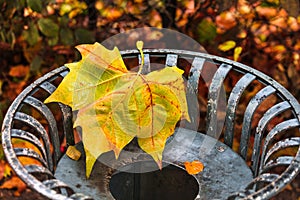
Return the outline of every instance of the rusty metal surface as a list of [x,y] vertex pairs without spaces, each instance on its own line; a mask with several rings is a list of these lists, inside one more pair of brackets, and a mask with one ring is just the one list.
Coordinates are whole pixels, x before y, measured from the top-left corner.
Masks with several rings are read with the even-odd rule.
[[[242,75],[240,79],[233,87],[227,100],[226,120],[224,138],[226,143],[231,147],[234,135],[239,134],[241,138],[240,151],[242,157],[247,159],[247,154],[251,153],[249,167],[255,175],[247,187],[232,195],[229,199],[267,199],[273,197],[284,187],[296,177],[300,170],[300,137],[295,130],[299,130],[300,122],[300,106],[297,100],[280,84],[268,76],[259,71],[237,62],[227,59],[202,53],[189,51],[166,49],[145,49],[145,73],[151,71],[150,57],[164,58],[167,66],[172,66],[177,63],[177,59],[188,59],[193,60],[191,70],[188,76],[187,93],[196,94],[198,90],[198,81],[208,63],[213,63],[219,67],[210,85],[209,94],[207,98],[208,109],[207,118],[207,130],[215,128],[216,120],[217,103],[227,73],[229,74],[233,71]],[[42,103],[44,99],[37,99],[34,95],[37,91],[42,90],[49,94],[53,92],[55,88],[53,81],[66,75],[68,71],[67,67],[62,67],[45,75],[26,88],[11,105],[4,119],[2,130],[2,143],[6,159],[19,177],[30,187],[48,198],[57,199],[89,199],[88,194],[76,193],[76,189],[70,187],[59,180],[53,179],[53,174],[61,156],[59,145],[62,138],[58,138],[57,122],[52,115],[52,110]],[[236,123],[236,113],[239,112],[237,105],[242,96],[255,79],[266,87],[262,90],[253,94],[252,100],[247,105],[246,111],[243,115],[243,127],[241,133],[233,130]],[[69,107],[59,104],[59,109],[62,114],[63,134],[69,144],[74,144],[74,138],[72,132],[72,113]],[[260,105],[266,101],[266,97],[272,94],[276,96],[277,102],[263,114],[256,126],[252,124],[254,113]],[[12,138],[21,138],[27,140],[41,150],[41,156],[28,149],[13,148]],[[37,119],[21,109],[26,106],[33,107],[39,111],[47,121],[49,129],[44,127]],[[31,156],[42,162],[43,166],[39,166],[30,164],[23,166],[17,156]],[[267,127],[272,120],[287,111],[291,113],[292,117],[269,129]],[[138,50],[121,51],[122,56],[132,59],[138,59]],[[289,148],[296,148],[295,155],[284,155],[285,150]],[[31,128],[25,131],[14,125],[21,123]],[[285,167],[281,173],[277,174],[276,170],[278,166]],[[44,180],[39,180],[40,174],[49,177]],[[207,131],[208,135],[216,136],[214,131]],[[195,103],[195,99],[187,99],[191,104]],[[223,66],[227,66],[225,72],[221,73]],[[191,121],[195,124],[199,121],[195,118]],[[54,146],[54,154],[50,150],[50,146]],[[219,151],[225,150],[220,146]],[[57,190],[50,189],[55,186]],[[254,137],[253,145],[251,138]],[[42,141],[39,145],[38,140]]]

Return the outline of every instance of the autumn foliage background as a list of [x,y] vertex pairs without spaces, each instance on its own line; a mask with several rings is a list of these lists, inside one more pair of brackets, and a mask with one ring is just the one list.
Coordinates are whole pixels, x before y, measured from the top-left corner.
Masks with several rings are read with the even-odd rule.
[[[0,125],[9,105],[23,89],[33,81],[47,72],[67,63],[80,59],[74,48],[76,44],[100,42],[115,34],[136,28],[147,26],[169,28],[183,33],[193,38],[203,46],[208,53],[234,59],[257,69],[271,76],[284,86],[299,100],[300,96],[300,14],[300,4],[298,0],[167,0],[160,1],[156,0],[60,0],[21,0],[17,1],[5,0],[0,0],[0,110]],[[3,153],[0,146],[0,185],[14,178],[5,162]],[[300,193],[299,183],[294,184],[289,189]],[[12,186],[19,188],[19,183]]]

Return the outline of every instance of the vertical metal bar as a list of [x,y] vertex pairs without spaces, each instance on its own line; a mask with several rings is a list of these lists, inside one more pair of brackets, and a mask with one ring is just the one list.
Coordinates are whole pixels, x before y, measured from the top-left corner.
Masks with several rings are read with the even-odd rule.
[[257,77],[249,73],[247,73],[238,81],[232,90],[228,99],[228,103],[226,113],[225,124],[224,143],[230,147],[232,147],[233,143],[234,132],[235,118],[236,110],[239,103],[239,101],[246,87]]
[[205,60],[204,58],[195,57],[192,63],[192,65],[189,74],[187,84],[187,90],[186,95],[187,99],[188,111],[190,118],[191,122],[186,124],[186,128],[197,131],[199,124],[199,119],[200,113],[199,114],[198,94],[198,86],[200,77]]
[[177,66],[177,62],[178,56],[177,54],[167,54],[165,66],[166,64],[166,67],[170,67]]
[[252,162],[252,169],[254,173],[255,176],[257,176],[258,172],[258,164],[259,162],[261,145],[263,134],[266,128],[268,123],[276,116],[281,113],[287,110],[291,107],[289,103],[286,101],[285,101],[275,105],[268,110],[260,120],[256,129],[256,134],[255,134],[253,151],[251,160]]
[[208,99],[207,112],[207,128],[206,126],[207,131],[207,135],[217,138],[218,137],[220,133],[218,133],[218,121],[217,117],[219,110],[218,111],[218,106],[220,94],[222,88],[224,91],[223,84],[223,83],[229,71],[231,70],[232,66],[227,64],[221,64],[220,66],[214,75],[212,82],[209,89]]
[[58,160],[59,159],[61,154],[60,149],[60,144],[57,126],[55,118],[50,110],[44,103],[37,99],[31,96],[29,96],[24,99],[24,103],[29,104],[27,105],[31,106],[37,110],[47,119],[50,130],[50,133],[49,133],[54,149],[54,160],[56,164]]
[[[150,73],[151,69],[150,60],[150,55],[148,54],[144,54],[144,64],[141,72],[142,74],[146,74]],[[142,63],[142,59],[140,53],[138,56],[139,65],[143,64]]]
[[276,91],[272,86],[266,86],[266,87],[259,91],[250,101],[247,107],[244,115],[243,122],[241,138],[239,150],[240,153],[242,158],[246,160],[247,156],[248,149],[249,135],[250,137],[252,119],[255,112],[258,107],[265,99]]

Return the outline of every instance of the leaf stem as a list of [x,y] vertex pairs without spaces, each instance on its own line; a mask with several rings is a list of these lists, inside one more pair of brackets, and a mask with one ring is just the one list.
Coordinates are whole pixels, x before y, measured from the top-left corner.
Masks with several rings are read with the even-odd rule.
[[143,42],[141,41],[137,41],[136,44],[137,48],[139,51],[141,55],[141,65],[140,63],[138,74],[141,74],[144,64],[144,56],[142,48],[143,50]]

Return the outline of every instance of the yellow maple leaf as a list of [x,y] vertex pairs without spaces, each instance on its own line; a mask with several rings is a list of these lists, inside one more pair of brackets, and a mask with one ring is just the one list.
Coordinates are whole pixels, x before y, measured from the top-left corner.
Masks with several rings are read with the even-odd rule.
[[118,49],[116,47],[112,50],[107,49],[99,43],[96,43],[92,45],[80,45],[76,47],[80,52],[83,58],[78,62],[67,64],[65,65],[71,70],[68,74],[63,80],[62,82],[50,97],[45,100],[45,103],[54,102],[60,102],[70,106],[73,110],[77,110],[93,102],[104,94],[109,92],[114,89],[113,86],[123,74],[127,72],[127,69],[120,54]]
[[[86,155],[86,176],[89,177],[96,159],[103,153],[112,150],[114,151],[116,158],[118,158],[120,152],[134,137],[138,137],[138,144],[146,153],[150,154],[161,168],[162,154],[167,138],[173,134],[177,122],[182,118],[189,119],[184,86],[182,75],[183,71],[175,67],[169,67],[144,75],[139,72],[131,72],[127,71],[120,54],[116,48],[112,51],[107,50],[102,46],[97,43],[93,45],[85,45],[77,47],[81,53],[83,58],[80,62],[67,65],[71,70],[55,92],[45,102],[59,101],[71,106],[73,110],[79,110],[74,126],[81,126],[83,133],[82,137],[84,148]],[[143,59],[142,47],[142,43],[138,41],[137,46],[140,51]]]

